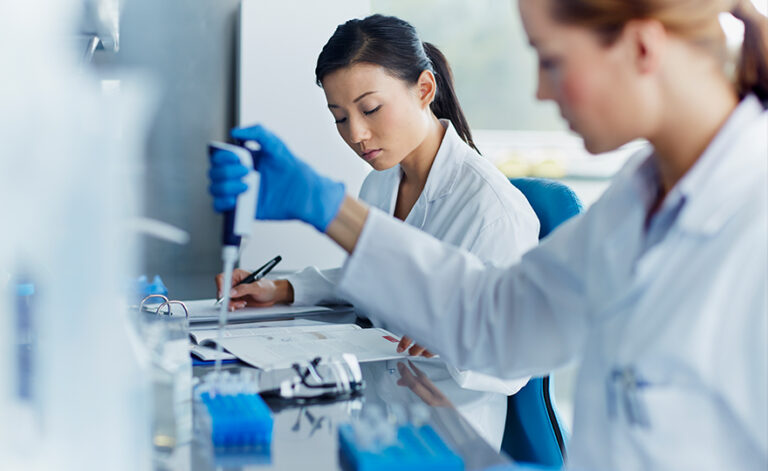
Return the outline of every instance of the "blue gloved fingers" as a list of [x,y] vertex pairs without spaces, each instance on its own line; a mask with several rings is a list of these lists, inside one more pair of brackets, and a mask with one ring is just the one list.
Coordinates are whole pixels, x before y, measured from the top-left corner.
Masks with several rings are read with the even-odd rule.
[[219,166],[229,164],[240,164],[240,160],[238,156],[231,152],[219,149],[210,155],[211,164],[214,166]]
[[276,136],[263,126],[258,124],[253,126],[240,128],[235,128],[231,130],[230,135],[232,138],[240,141],[254,140],[259,142],[260,144],[265,143],[269,143]]
[[258,168],[259,161],[262,155],[267,154],[276,159],[283,159],[287,157],[292,157],[292,154],[282,140],[262,125],[257,125],[245,128],[234,128],[230,133],[232,138],[241,142],[252,140],[258,142],[262,150],[253,152],[255,166]]
[[236,205],[236,197],[218,197],[214,199],[213,204],[215,212],[222,212],[229,211],[234,209]]
[[229,165],[212,166],[208,173],[208,175],[210,180],[217,182],[229,180],[239,180],[248,174],[248,169],[242,165],[229,164]]
[[226,181],[214,182],[209,186],[209,193],[215,197],[234,197],[246,191],[248,187],[243,181],[224,180]]
[[345,195],[344,185],[329,179],[317,173],[314,169],[292,153],[280,138],[261,125],[257,125],[249,127],[232,129],[230,136],[241,144],[245,141],[254,141],[260,144],[261,149],[252,153],[255,168],[261,175],[258,201],[255,215],[257,219],[274,220],[299,219],[312,225],[320,231],[325,232],[329,223],[336,217]]

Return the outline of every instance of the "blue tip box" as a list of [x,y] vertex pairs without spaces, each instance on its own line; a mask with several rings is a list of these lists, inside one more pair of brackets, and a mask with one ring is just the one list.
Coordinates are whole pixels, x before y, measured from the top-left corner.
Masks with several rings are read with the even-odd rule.
[[402,425],[397,428],[397,440],[394,444],[387,446],[380,450],[368,450],[359,448],[355,436],[354,428],[348,424],[339,425],[339,450],[342,469],[346,471],[380,471],[396,469],[400,471],[464,471],[464,464],[462,458],[450,449],[430,425],[416,427],[411,424]]
[[226,449],[253,450],[258,449],[269,450],[271,444],[273,425],[273,419],[269,408],[260,396],[254,393],[222,394],[212,394],[207,391],[200,394],[200,399],[207,410],[210,420],[211,437],[213,445],[216,449]]

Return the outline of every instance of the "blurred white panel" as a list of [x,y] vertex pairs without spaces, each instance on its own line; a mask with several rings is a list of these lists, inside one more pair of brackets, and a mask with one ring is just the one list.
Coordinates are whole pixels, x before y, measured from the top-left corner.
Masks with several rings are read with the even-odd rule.
[[4,143],[0,159],[0,284],[10,275],[34,284],[34,293],[17,300],[14,286],[0,286],[0,441],[0,470],[151,470],[151,401],[148,365],[135,353],[136,335],[121,298],[137,254],[134,238],[121,225],[126,216],[134,215],[142,189],[135,180],[134,163],[140,159],[150,124],[151,94],[130,80],[123,83],[120,94],[103,93],[94,73],[78,65],[80,58],[65,39],[75,35],[77,14],[82,10],[82,0],[43,0],[32,2],[0,2],[0,104],[0,142]]
[[[324,174],[346,183],[349,193],[356,195],[363,180],[370,168],[349,149],[338,134],[321,88],[316,85],[314,72],[318,55],[339,24],[353,18],[367,16],[370,10],[369,0],[327,0],[320,2],[289,0],[278,2],[263,0],[242,0],[241,12],[240,47],[239,53],[238,121],[241,126],[262,122],[283,138],[294,152]],[[335,244],[309,226],[299,223],[255,222],[252,238],[243,252],[241,266],[248,268],[260,265],[277,254],[284,256],[280,270],[296,269],[311,265],[327,268],[339,266],[346,255]]]

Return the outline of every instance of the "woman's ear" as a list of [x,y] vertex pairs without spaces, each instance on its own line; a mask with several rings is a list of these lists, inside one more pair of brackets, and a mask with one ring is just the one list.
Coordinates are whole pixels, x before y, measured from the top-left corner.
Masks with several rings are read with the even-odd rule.
[[434,74],[428,70],[424,70],[420,75],[417,82],[416,87],[419,99],[423,108],[429,107],[434,100],[437,92],[436,80]]
[[665,50],[666,31],[663,25],[659,21],[653,20],[634,20],[627,24],[623,33],[631,44],[635,68],[640,75],[644,75],[655,72],[661,65]]

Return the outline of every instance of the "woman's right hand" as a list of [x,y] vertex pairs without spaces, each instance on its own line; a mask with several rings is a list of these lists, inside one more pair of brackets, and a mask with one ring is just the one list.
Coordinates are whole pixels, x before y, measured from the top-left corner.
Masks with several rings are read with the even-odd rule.
[[[319,174],[311,167],[295,156],[278,137],[261,125],[244,128],[236,128],[231,131],[231,138],[242,144],[248,141],[256,141],[260,146],[259,150],[251,150],[255,169],[261,174],[255,218],[262,220],[285,220],[296,219],[309,223],[321,232],[325,232],[329,224],[336,216],[345,197],[345,188],[343,183],[334,181]],[[237,196],[246,190],[248,186],[241,180],[248,172],[234,153],[223,150],[216,150],[210,157],[211,166],[209,173],[210,184],[209,191],[214,199],[214,207],[217,212],[225,212],[235,208]]]
[[[232,138],[241,143],[256,141],[261,146],[261,150],[253,151],[254,167],[261,175],[255,218],[266,220],[299,219],[312,225],[318,230],[327,234],[349,253],[353,251],[368,215],[368,207],[345,194],[344,184],[333,181],[317,173],[308,165],[294,156],[280,139],[261,125],[247,128],[237,128],[231,131]],[[219,150],[210,155],[209,190],[214,200],[214,208],[218,213],[235,209],[237,196],[247,190],[247,185],[242,180],[249,170],[241,164],[238,156],[228,151]]]
[[[238,282],[247,277],[250,273],[241,269],[236,269],[233,271],[232,286],[230,294],[230,310],[241,309],[245,307],[266,307],[281,303],[289,303],[293,301],[293,289],[291,284],[286,280],[272,280],[264,279],[251,283],[235,286]],[[220,298],[224,294],[222,285],[224,280],[223,274],[218,274],[215,278],[217,289],[217,296]]]

